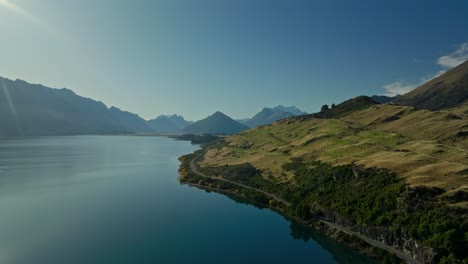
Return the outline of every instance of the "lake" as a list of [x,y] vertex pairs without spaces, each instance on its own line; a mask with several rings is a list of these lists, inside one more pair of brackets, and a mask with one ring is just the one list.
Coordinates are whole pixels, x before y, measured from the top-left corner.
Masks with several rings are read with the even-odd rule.
[[137,263],[373,263],[369,259],[320,235],[286,219],[278,213],[234,200],[222,195],[179,184],[177,180],[179,162],[177,158],[198,148],[190,143],[159,137],[121,136],[75,136],[71,137],[47,137],[12,139],[0,139],[0,263],[12,264]]

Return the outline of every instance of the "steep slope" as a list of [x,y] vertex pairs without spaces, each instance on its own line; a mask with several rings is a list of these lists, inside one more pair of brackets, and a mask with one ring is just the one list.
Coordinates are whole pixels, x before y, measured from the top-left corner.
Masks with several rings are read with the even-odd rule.
[[249,129],[248,127],[234,120],[228,116],[218,111],[204,119],[198,121],[184,128],[181,132],[188,134],[233,134]]
[[194,122],[186,121],[182,116],[176,115],[161,115],[156,118],[148,121],[148,123],[156,133],[180,133],[182,129],[189,125],[193,123]]
[[121,110],[120,109],[115,107],[110,107],[109,111],[112,117],[121,127],[125,128],[126,131],[129,131],[139,133],[149,133],[154,132],[153,130],[147,122],[147,121],[142,118],[136,114]]
[[422,109],[436,110],[448,108],[456,106],[468,101],[468,61],[466,61],[460,65],[433,79],[419,87],[401,96],[392,102],[400,105],[413,106]]
[[269,124],[284,118],[302,115],[308,114],[293,106],[287,107],[280,105],[272,108],[264,108],[258,113],[250,119],[243,122],[246,125],[250,127],[254,127],[262,125]]
[[116,134],[137,132],[129,125],[122,125],[121,121],[115,119],[116,111],[111,112],[103,103],[76,95],[73,91],[66,89],[54,89],[34,84],[30,84],[21,80],[14,81],[0,77],[0,136],[21,136],[44,135],[100,134]]

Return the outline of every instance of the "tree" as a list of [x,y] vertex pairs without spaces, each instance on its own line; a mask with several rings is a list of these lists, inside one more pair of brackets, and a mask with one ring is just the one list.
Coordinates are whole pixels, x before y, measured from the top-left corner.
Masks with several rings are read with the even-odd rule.
[[331,105],[331,109],[334,109],[336,106],[334,103]]
[[329,110],[329,106],[326,104],[321,107],[321,112]]
[[298,216],[300,219],[307,220],[310,218],[310,206],[309,206],[306,204],[300,204],[296,206],[295,210],[296,216]]
[[269,204],[270,206],[275,207],[277,204],[276,200],[272,199],[270,199]]

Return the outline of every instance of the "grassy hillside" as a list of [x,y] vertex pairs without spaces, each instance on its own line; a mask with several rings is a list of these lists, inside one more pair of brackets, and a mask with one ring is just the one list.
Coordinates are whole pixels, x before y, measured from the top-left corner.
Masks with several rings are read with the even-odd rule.
[[321,212],[329,218],[372,235],[376,232],[392,237],[386,243],[402,250],[422,248],[417,246],[406,246],[402,241],[409,238],[433,249],[435,254],[430,249],[418,254],[415,258],[425,263],[424,258],[445,263],[456,263],[466,257],[463,248],[467,246],[468,222],[468,104],[453,109],[435,112],[390,104],[375,105],[371,104],[354,111],[347,111],[336,118],[319,118],[308,116],[284,119],[271,125],[259,127],[225,138],[224,142],[211,146],[199,163],[200,169],[206,173],[228,177],[224,172],[250,166],[255,175],[237,175],[235,181],[275,193],[293,204],[293,209],[283,209],[301,218],[307,218],[309,209],[315,212]]
[[467,105],[448,111],[436,112],[386,104],[372,106],[366,109],[352,113],[339,119],[312,119],[292,118],[278,122],[273,125],[256,128],[227,138],[227,145],[221,149],[212,149],[207,153],[202,165],[214,165],[250,163],[262,170],[264,177],[274,177],[281,181],[293,180],[290,173],[282,169],[282,165],[295,157],[304,157],[310,160],[318,160],[338,165],[347,164],[352,162],[370,167],[378,167],[390,169],[405,179],[411,185],[424,185],[443,188],[450,191],[467,190],[468,176],[468,138],[466,134],[468,127]]
[[438,110],[457,106],[468,101],[468,61],[465,62],[441,75],[431,80],[417,88],[405,94],[394,100],[395,103],[402,105],[414,106],[420,108],[425,109]]

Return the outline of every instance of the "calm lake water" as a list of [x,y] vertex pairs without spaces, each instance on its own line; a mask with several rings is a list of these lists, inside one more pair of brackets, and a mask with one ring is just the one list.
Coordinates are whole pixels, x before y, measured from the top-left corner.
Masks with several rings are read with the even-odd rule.
[[369,259],[337,244],[319,234],[310,232],[300,225],[293,224],[277,213],[235,201],[223,195],[207,192],[178,183],[178,156],[191,152],[198,147],[188,143],[160,137],[114,136],[78,136],[74,137],[52,137],[0,140],[0,264],[36,264],[171,263],[371,263]]

